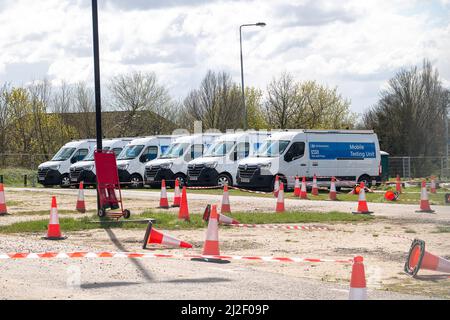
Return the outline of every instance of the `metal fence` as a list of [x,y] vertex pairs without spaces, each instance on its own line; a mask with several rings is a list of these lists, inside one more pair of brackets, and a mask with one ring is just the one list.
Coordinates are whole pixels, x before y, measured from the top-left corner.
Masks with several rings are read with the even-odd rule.
[[37,167],[42,163],[51,159],[54,155],[36,154],[4,154],[0,153],[0,168],[7,168],[16,167],[33,170],[37,170]]
[[450,159],[447,157],[433,157],[429,156],[415,157],[410,157],[406,156],[402,157],[389,156],[389,177],[393,178],[398,174],[400,177],[410,179],[415,178],[435,176],[441,179],[450,177]]

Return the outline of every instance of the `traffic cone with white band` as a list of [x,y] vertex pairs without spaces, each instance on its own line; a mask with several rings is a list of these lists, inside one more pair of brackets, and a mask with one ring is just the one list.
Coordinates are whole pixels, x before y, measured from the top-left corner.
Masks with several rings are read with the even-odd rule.
[[202,254],[205,255],[220,255],[219,243],[218,232],[218,219],[217,206],[213,204],[211,208],[211,213],[209,218],[207,232]]
[[316,174],[314,174],[313,179],[313,183],[311,193],[312,195],[317,196],[318,194],[318,190],[317,181]]
[[53,196],[52,199],[50,214],[50,218],[48,227],[47,236],[43,239],[50,240],[62,240],[67,238],[61,235],[58,213],[56,198],[57,197]]
[[280,185],[280,189],[278,194],[276,208],[276,212],[278,212],[280,213],[285,211],[284,198],[284,185],[281,181]]
[[274,190],[273,191],[274,197],[278,197],[279,190],[280,186],[279,178],[278,174],[275,178],[274,186]]
[[332,177],[330,186],[329,199],[333,201],[337,200],[337,196],[335,183],[335,179],[336,178]]
[[367,293],[365,273],[363,261],[363,257],[358,256],[353,259],[350,287],[349,294],[349,300],[367,300]]
[[4,187],[3,183],[0,183],[0,215],[6,215],[8,214],[7,209],[5,196]]
[[169,207],[169,203],[168,202],[166,184],[165,179],[162,179],[161,186],[161,192],[159,208],[166,209],[170,208]]
[[414,239],[411,246],[404,268],[404,271],[411,276],[415,277],[420,269],[430,270],[439,272],[450,273],[450,261],[448,260],[430,253],[425,250],[425,241],[417,239]]
[[432,177],[431,181],[430,192],[431,193],[436,194],[436,184],[435,177]]
[[160,231],[159,231],[153,227],[152,222],[149,222],[145,235],[144,240],[143,249],[146,249],[148,243],[149,244],[154,243],[156,244],[167,245],[175,247],[186,248],[192,248],[191,244],[180,240],[176,238],[169,235],[165,234]]
[[188,205],[187,197],[186,186],[184,186],[182,190],[182,194],[179,212],[178,219],[183,219],[189,221],[190,219]]
[[364,182],[361,182],[360,185],[358,199],[358,205],[357,212],[352,212],[355,214],[370,214],[374,212],[369,211],[365,195],[365,186]]
[[223,195],[221,207],[221,213],[231,213],[230,203],[229,198],[228,184],[225,184],[223,190]]
[[397,175],[396,180],[396,190],[398,193],[402,193],[402,189],[400,177],[401,176]]
[[[240,222],[234,219],[223,214],[218,214],[219,223],[230,225],[235,224],[240,224]],[[211,211],[211,206],[212,205],[208,204],[205,209],[203,216],[203,220],[207,222],[208,222],[210,217]]]
[[426,185],[426,181],[424,180],[422,181],[421,190],[420,209],[415,212],[422,213],[434,213],[435,211],[431,209],[428,198],[428,195]]
[[181,199],[181,194],[179,185],[179,181],[177,178],[175,181],[174,194],[174,198],[173,202],[172,207],[180,207]]
[[303,176],[302,181],[300,194],[300,198],[303,199],[308,199],[307,192],[306,182],[306,178],[307,177]]
[[78,197],[76,206],[76,210],[81,213],[85,213],[86,211],[85,201],[84,194],[84,184],[82,180],[79,185]]
[[299,197],[300,195],[301,190],[300,185],[299,178],[297,175],[295,178],[294,192],[294,196]]

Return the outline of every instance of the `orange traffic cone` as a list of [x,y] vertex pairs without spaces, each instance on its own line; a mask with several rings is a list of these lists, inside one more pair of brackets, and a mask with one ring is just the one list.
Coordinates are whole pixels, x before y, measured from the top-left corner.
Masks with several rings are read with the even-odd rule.
[[295,178],[294,192],[294,196],[299,197],[301,192],[300,184],[299,179],[299,178],[297,175]]
[[240,224],[240,222],[234,219],[223,214],[219,214],[219,223],[231,225],[236,224]]
[[280,213],[285,211],[284,198],[284,185],[281,181],[280,185],[280,189],[278,194],[276,208],[276,212],[280,212]]
[[333,201],[337,200],[337,196],[335,182],[335,177],[332,177],[330,186],[329,199]]
[[68,238],[62,236],[61,233],[59,222],[58,212],[56,198],[54,195],[52,198],[51,210],[50,213],[50,218],[48,227],[47,236],[43,239],[50,240],[62,240]]
[[229,199],[228,184],[225,184],[223,190],[223,195],[221,207],[221,213],[231,213],[230,203]]
[[419,270],[423,269],[441,272],[450,273],[450,261],[443,258],[430,253],[425,250],[425,241],[417,239],[414,239],[411,246],[404,268],[404,271],[408,274],[412,276],[416,276]]
[[145,235],[144,240],[143,249],[146,249],[148,243],[149,244],[154,243],[163,245],[167,245],[176,247],[185,248],[192,248],[191,244],[180,240],[176,238],[169,235],[163,233],[153,228],[152,222],[149,222]]
[[358,256],[353,259],[350,287],[349,294],[349,300],[367,300],[367,293],[365,273],[363,261],[363,257]]
[[396,190],[398,193],[402,193],[402,189],[400,177],[401,176],[397,175],[396,180]]
[[86,211],[85,201],[84,194],[84,184],[82,180],[79,185],[78,197],[76,206],[76,210],[81,213],[85,213]]
[[361,182],[359,187],[358,204],[357,212],[352,212],[355,214],[370,214],[374,212],[369,211],[368,208],[366,199],[365,194],[365,186],[364,182]]
[[174,198],[173,202],[172,207],[180,207],[181,199],[181,194],[179,185],[179,181],[177,178],[175,181],[174,194]]
[[432,177],[431,181],[430,192],[431,193],[436,194],[436,184],[435,177]]
[[274,186],[274,190],[273,191],[274,197],[278,197],[279,190],[280,186],[279,178],[278,174],[275,178]]
[[306,178],[307,177],[303,176],[302,180],[300,196],[301,199],[308,199],[307,192],[306,182]]
[[434,213],[435,211],[431,209],[428,198],[428,195],[426,186],[426,182],[424,179],[422,182],[421,190],[420,209],[415,212],[424,213]]
[[210,217],[209,218],[207,232],[202,254],[205,255],[220,255],[219,243],[218,234],[218,218],[217,207],[216,205],[212,205]]
[[7,209],[5,195],[3,183],[0,183],[0,215],[6,215],[8,214]]
[[317,181],[316,174],[314,174],[313,179],[313,183],[312,187],[311,194],[315,196],[318,196],[318,190]]
[[166,184],[165,179],[162,179],[161,186],[161,192],[159,208],[166,209],[170,208],[169,207],[169,203],[168,202]]
[[396,190],[395,192],[393,191],[388,190],[385,194],[384,197],[386,200],[391,201],[395,201],[399,198],[399,194]]
[[190,221],[189,211],[188,206],[186,188],[186,186],[184,186],[182,190],[182,194],[179,212],[178,219],[183,219],[189,221]]

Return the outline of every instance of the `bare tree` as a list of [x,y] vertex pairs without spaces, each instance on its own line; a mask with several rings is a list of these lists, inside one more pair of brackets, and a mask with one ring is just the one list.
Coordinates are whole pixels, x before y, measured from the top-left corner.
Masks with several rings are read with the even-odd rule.
[[[11,120],[10,111],[8,107],[8,100],[10,89],[9,84],[3,84],[0,88],[0,153],[5,153],[8,149],[8,145],[7,140],[8,142],[7,134],[8,130],[7,130]],[[1,164],[4,165],[4,162]],[[4,158],[1,159],[4,160]]]
[[87,138],[94,136],[95,132],[95,117],[94,110],[95,112],[94,94],[93,90],[87,86],[85,82],[80,82],[75,85],[73,96],[74,96],[74,101],[73,103],[75,112],[78,113],[78,122],[77,127],[80,137]]

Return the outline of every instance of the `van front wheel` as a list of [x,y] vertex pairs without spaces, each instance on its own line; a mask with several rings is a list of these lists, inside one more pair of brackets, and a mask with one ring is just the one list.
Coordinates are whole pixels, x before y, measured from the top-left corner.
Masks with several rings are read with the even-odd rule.
[[130,188],[136,189],[138,188],[142,188],[143,186],[143,179],[137,174],[133,174],[130,179]]
[[359,183],[364,182],[365,186],[370,187],[371,181],[370,182],[370,177],[367,175],[363,175],[359,177],[358,182]]
[[226,174],[220,174],[217,179],[217,186],[223,187],[226,184],[228,184],[228,186],[232,186],[232,182],[233,184],[231,177]]

